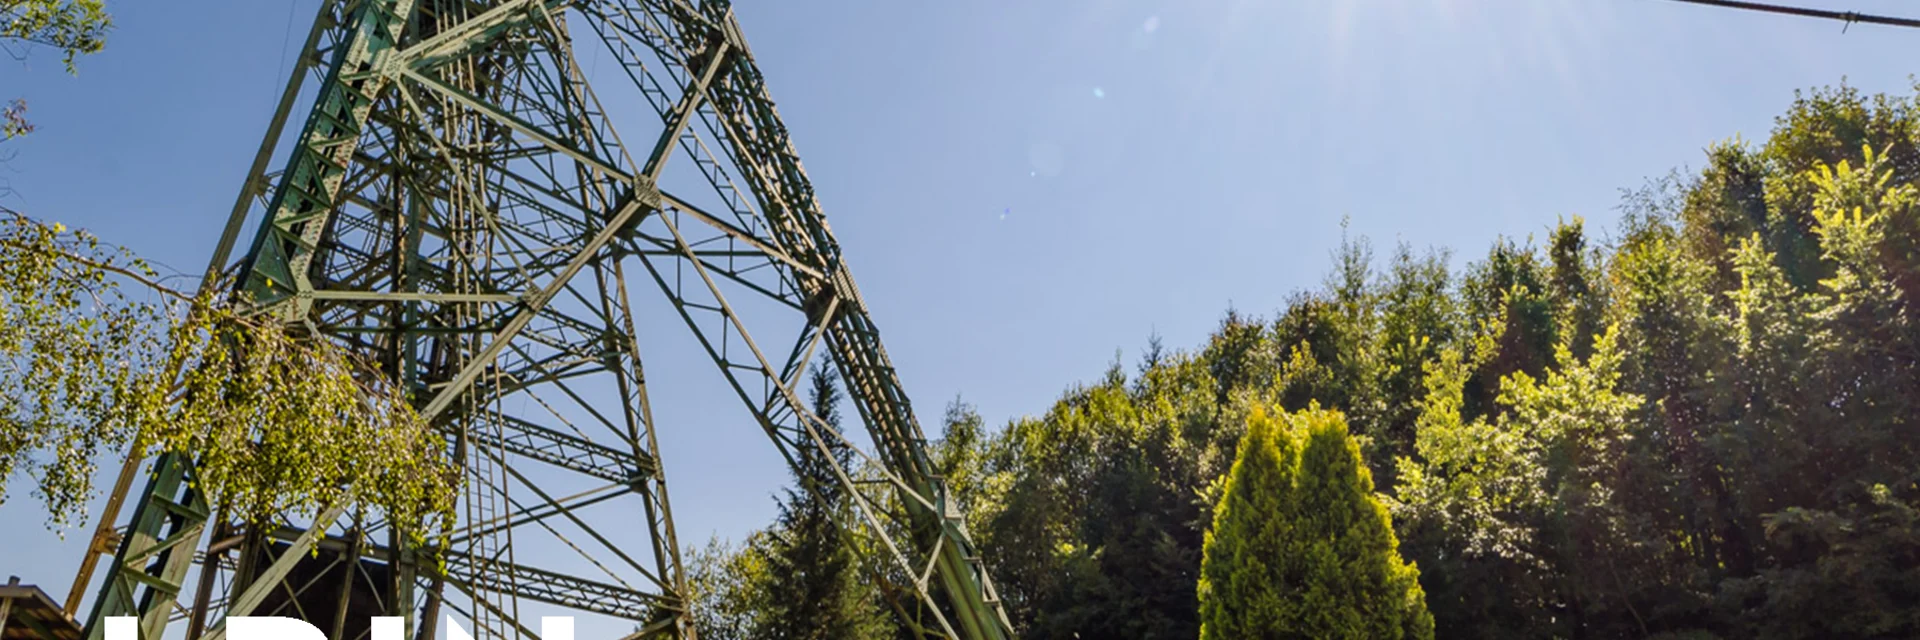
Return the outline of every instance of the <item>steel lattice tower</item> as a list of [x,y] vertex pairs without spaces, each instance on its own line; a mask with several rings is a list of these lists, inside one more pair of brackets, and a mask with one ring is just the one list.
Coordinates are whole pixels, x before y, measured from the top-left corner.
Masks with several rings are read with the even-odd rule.
[[[876,574],[894,610],[924,635],[999,639],[1012,633],[955,505],[926,454],[924,437],[726,0],[324,0],[211,262],[264,312],[381,365],[384,375],[412,390],[468,475],[445,565],[417,561],[422,554],[366,513],[335,509],[269,530],[249,530],[214,513],[191,489],[192,460],[129,460],[67,604],[71,612],[103,556],[112,554],[86,625],[89,638],[102,638],[105,616],[138,616],[143,637],[223,638],[225,616],[301,616],[337,639],[367,638],[366,612],[409,617],[413,637],[429,640],[446,614],[470,620],[479,637],[530,637],[538,615],[596,615],[632,621],[635,637],[691,637],[683,572],[630,305],[627,276],[663,294],[787,461],[840,437],[812,414],[798,393],[801,375],[816,355],[833,361],[873,441],[863,463],[834,468],[858,506],[862,550],[884,560]],[[594,47],[619,81],[598,95],[575,57],[574,43]],[[608,110],[601,98],[615,92],[632,108]],[[129,491],[140,464],[149,464],[143,491]],[[247,227],[256,230],[244,255],[233,252]],[[285,126],[302,106],[304,124]]]

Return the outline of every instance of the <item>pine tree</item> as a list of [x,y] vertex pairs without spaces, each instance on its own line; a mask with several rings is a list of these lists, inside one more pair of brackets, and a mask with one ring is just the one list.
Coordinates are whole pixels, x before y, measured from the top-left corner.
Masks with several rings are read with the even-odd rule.
[[[828,453],[813,446],[799,447],[796,468],[797,489],[789,489],[781,504],[773,539],[764,547],[771,612],[759,636],[772,639],[836,640],[886,637],[888,629],[869,587],[860,578],[856,558],[841,529],[841,519],[849,507],[847,491],[833,471],[834,458],[845,468],[851,462],[851,450],[832,433],[821,433],[828,444]],[[839,431],[839,391],[834,373],[823,367],[816,367],[811,374],[811,399],[814,412],[831,432]]]

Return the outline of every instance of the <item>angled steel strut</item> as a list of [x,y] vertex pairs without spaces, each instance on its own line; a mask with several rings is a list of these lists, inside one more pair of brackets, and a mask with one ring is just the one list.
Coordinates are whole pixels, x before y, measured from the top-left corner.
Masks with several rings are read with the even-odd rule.
[[[626,276],[637,269],[688,327],[752,417],[788,461],[846,439],[815,416],[798,393],[803,372],[817,357],[833,361],[872,439],[871,452],[832,470],[858,509],[848,528],[888,593],[910,596],[900,611],[908,628],[933,637],[1002,640],[1013,633],[954,501],[928,456],[925,438],[728,3],[714,0],[325,0],[210,263],[253,308],[360,355],[413,394],[467,477],[448,548],[414,549],[372,513],[347,507],[255,528],[226,520],[192,490],[193,460],[154,459],[124,529],[102,525],[75,587],[86,588],[102,555],[112,553],[86,625],[89,638],[102,638],[105,616],[138,616],[143,637],[222,638],[227,616],[292,614],[341,639],[368,638],[367,614],[408,616],[415,638],[434,638],[435,622],[450,613],[471,621],[478,637],[534,636],[519,619],[539,615],[599,616],[629,623],[635,637],[693,637],[687,585],[669,502],[654,420]],[[574,57],[580,43],[615,61],[596,87]],[[130,462],[104,519],[114,523],[139,466]],[[253,238],[241,256],[232,255],[249,227]]]

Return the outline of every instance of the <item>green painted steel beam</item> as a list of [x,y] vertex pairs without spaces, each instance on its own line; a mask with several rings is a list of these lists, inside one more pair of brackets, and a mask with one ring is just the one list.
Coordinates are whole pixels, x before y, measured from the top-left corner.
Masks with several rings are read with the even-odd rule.
[[370,72],[377,57],[395,48],[412,11],[414,0],[363,0],[345,22],[346,32],[335,46],[336,57],[278,185],[268,205],[269,215],[261,226],[243,271],[243,288],[258,304],[271,305],[313,288],[308,272],[317,243],[327,228],[327,218],[334,209],[342,179],[376,97],[386,88],[387,76]]
[[157,637],[164,628],[183,583],[208,516],[206,503],[187,481],[187,461],[172,455],[162,455],[155,460],[147,487],[132,516],[131,525],[123,536],[116,556],[109,566],[93,608],[86,619],[85,632],[89,639],[98,640],[104,637],[104,617],[135,616],[143,637]]

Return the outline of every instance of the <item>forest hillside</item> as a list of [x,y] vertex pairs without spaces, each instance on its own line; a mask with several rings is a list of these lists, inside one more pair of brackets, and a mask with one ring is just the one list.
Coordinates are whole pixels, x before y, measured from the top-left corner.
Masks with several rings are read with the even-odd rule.
[[[1762,142],[1730,141],[1707,147],[1704,168],[1629,191],[1611,225],[1568,219],[1534,239],[1499,239],[1459,267],[1446,251],[1345,241],[1321,286],[1295,295],[1269,318],[1230,309],[1206,343],[1182,350],[1151,342],[1143,359],[1071,388],[1044,413],[990,429],[965,405],[951,406],[936,455],[954,486],[1012,617],[1025,638],[1192,638],[1200,636],[1202,562],[1242,436],[1268,412],[1296,422],[1343,418],[1394,530],[1389,537],[1417,577],[1435,636],[1443,638],[1920,638],[1920,371],[1920,331],[1913,302],[1920,293],[1920,103],[1911,97],[1867,96],[1845,86],[1802,94]],[[738,546],[714,544],[693,554],[713,637],[786,637],[755,621],[791,600],[769,596],[766,577],[792,539],[777,524]],[[891,636],[890,625],[862,624],[856,637]]]

